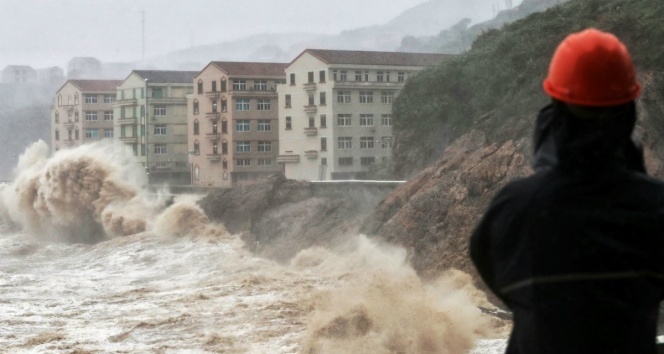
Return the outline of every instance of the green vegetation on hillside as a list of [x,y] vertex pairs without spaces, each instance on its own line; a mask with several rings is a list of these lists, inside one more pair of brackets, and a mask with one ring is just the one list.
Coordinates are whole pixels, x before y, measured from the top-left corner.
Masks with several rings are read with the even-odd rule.
[[489,30],[478,37],[470,50],[434,68],[422,72],[410,80],[394,104],[396,148],[395,152],[396,174],[402,177],[414,173],[440,157],[441,146],[471,129],[484,130],[490,142],[498,143],[511,139],[529,136],[536,113],[548,100],[541,88],[541,83],[546,75],[550,58],[558,44],[567,34],[593,27],[614,33],[625,42],[630,50],[640,72],[664,71],[664,2],[660,0],[574,0],[505,26],[500,30]]

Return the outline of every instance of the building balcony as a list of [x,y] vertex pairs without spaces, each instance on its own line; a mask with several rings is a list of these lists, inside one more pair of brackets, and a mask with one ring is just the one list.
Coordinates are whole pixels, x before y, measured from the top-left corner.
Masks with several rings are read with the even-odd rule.
[[318,151],[316,150],[308,150],[304,152],[305,157],[310,158],[317,158],[318,156]]
[[406,82],[394,82],[364,81],[336,81],[334,84],[334,88],[343,89],[351,89],[355,88],[360,89],[391,89],[398,90],[402,89]]
[[304,109],[305,113],[316,113],[317,111],[317,106],[315,105],[307,105],[303,107],[305,108]]
[[246,89],[234,90],[230,90],[229,93],[236,97],[276,97],[277,95],[276,91],[274,90],[255,90],[252,88],[248,88]]
[[135,105],[137,104],[137,100],[135,99],[122,99],[120,100],[116,100],[113,104],[113,106],[126,106]]
[[213,99],[218,99],[220,95],[221,92],[219,91],[207,91],[209,92],[205,92],[205,97],[207,97]]
[[124,137],[120,136],[122,137],[117,138],[121,141],[125,143],[136,143],[138,142],[138,138],[134,136],[135,137]]
[[74,127],[75,123],[73,120],[69,120],[67,121],[63,121],[63,123],[64,127],[68,127],[69,128]]
[[117,119],[117,124],[121,125],[132,124],[136,124],[137,122],[137,118],[135,117],[132,117],[128,118],[123,118]]
[[186,97],[166,97],[154,98],[150,97],[149,99],[148,97],[148,104],[152,105],[153,104],[179,104],[186,105],[187,101]]
[[77,140],[69,139],[67,140],[63,140],[62,142],[65,147],[71,147],[76,146]]
[[304,91],[312,91],[316,90],[316,83],[307,83],[303,84]]
[[280,163],[296,163],[300,161],[300,155],[294,154],[288,154],[286,155],[278,155],[277,158],[277,162]]
[[305,127],[304,129],[304,133],[308,136],[316,136],[318,132],[318,129],[315,127]]
[[67,104],[69,105],[63,105],[62,107],[67,111],[73,111],[75,107],[75,105],[71,105]]
[[217,153],[212,153],[214,154],[207,154],[206,156],[207,160],[212,161],[220,161],[221,159],[221,155]]
[[218,141],[220,139],[221,135],[222,134],[216,133],[210,133],[205,135],[208,140],[214,141]]
[[216,120],[220,118],[220,112],[208,112],[205,114],[206,118],[207,118],[211,120]]

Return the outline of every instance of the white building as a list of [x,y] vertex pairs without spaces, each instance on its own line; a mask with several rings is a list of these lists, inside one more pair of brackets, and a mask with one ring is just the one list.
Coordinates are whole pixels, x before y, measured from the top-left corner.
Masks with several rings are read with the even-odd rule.
[[307,49],[292,61],[286,69],[287,84],[277,86],[280,106],[279,115],[279,154],[277,161],[284,164],[286,177],[292,179],[315,180],[364,179],[372,164],[390,159],[392,144],[392,102],[403,87],[408,78],[424,68],[437,65],[451,55],[441,54],[329,50]]

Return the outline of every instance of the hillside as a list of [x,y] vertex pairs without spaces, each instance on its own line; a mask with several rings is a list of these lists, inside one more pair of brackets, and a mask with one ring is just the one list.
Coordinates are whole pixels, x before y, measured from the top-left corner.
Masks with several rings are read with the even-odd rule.
[[541,88],[541,83],[547,72],[549,59],[558,43],[569,33],[589,27],[595,27],[612,32],[622,39],[630,48],[639,72],[658,82],[659,73],[664,69],[664,27],[660,23],[664,10],[664,2],[653,0],[632,1],[626,0],[574,0],[505,26],[502,30],[490,30],[478,37],[470,50],[436,68],[421,73],[409,81],[394,104],[396,146],[394,154],[396,175],[403,178],[409,177],[438,160],[446,147],[458,137],[472,130],[479,130],[486,134],[488,144],[495,143],[500,144],[510,140],[529,136],[536,113],[548,100]]

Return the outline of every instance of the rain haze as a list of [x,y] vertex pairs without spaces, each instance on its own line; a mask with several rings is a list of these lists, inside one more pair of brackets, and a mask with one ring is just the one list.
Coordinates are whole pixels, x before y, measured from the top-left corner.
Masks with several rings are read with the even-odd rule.
[[[102,61],[139,61],[143,56],[142,35],[142,16],[145,15],[145,56],[148,58],[187,48],[223,42],[263,33],[286,33],[335,34],[345,30],[384,24],[408,9],[427,2],[426,0],[337,0],[333,1],[287,0],[212,1],[206,0],[131,1],[127,0],[101,1],[69,0],[48,1],[44,0],[20,1],[1,0],[0,5],[3,10],[0,14],[2,33],[0,37],[0,68],[9,65],[30,65],[34,67],[60,66],[65,67],[68,60],[76,56],[95,57]],[[470,12],[474,22],[488,19],[492,15],[491,2],[487,1],[482,10]],[[452,6],[462,6],[463,1],[447,1]]]

